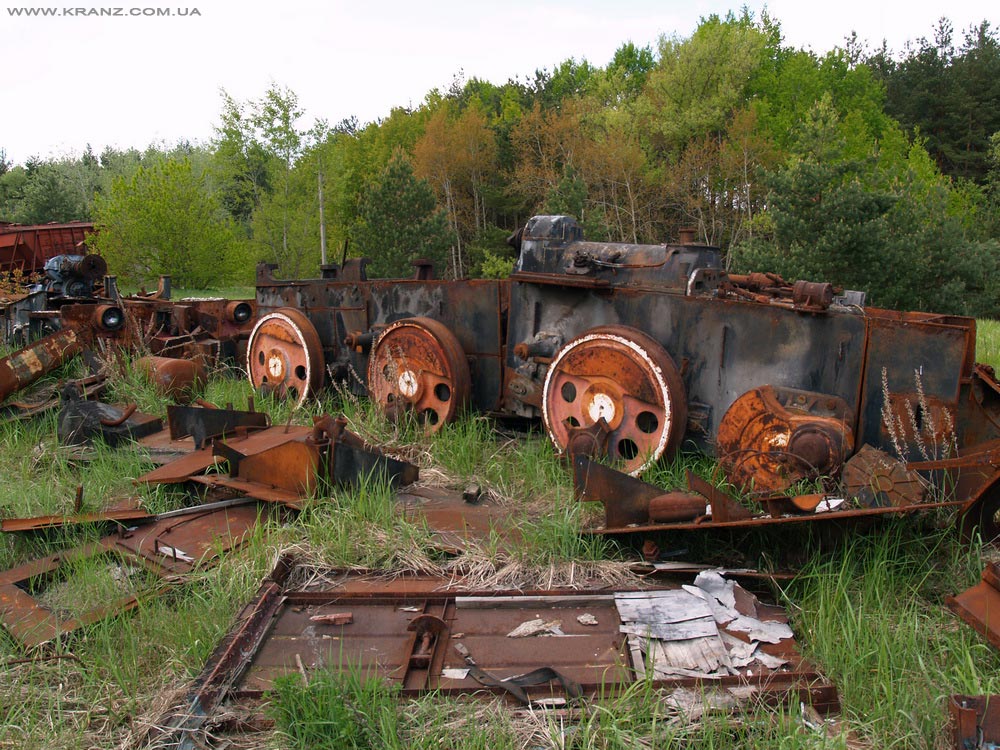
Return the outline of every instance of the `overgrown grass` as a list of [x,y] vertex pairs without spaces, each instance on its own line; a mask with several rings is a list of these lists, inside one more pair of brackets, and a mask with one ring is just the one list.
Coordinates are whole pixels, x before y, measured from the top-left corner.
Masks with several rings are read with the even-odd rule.
[[1000,321],[980,318],[977,322],[977,338],[976,361],[987,364],[1000,369]]
[[700,706],[694,693],[695,705],[681,710],[671,699],[670,692],[657,689],[648,681],[637,682],[622,694],[575,707],[571,713],[512,708],[504,704],[452,699],[433,693],[416,700],[400,700],[397,688],[377,679],[366,679],[359,669],[349,667],[342,671],[312,673],[307,685],[298,673],[278,679],[270,696],[269,712],[275,719],[284,747],[366,750],[370,748],[406,748],[432,750],[444,747],[468,750],[519,750],[526,748],[561,750],[631,750],[635,748],[733,750],[746,748],[825,749],[846,748],[846,739],[805,723],[797,705],[777,710],[751,706],[739,714],[711,709],[724,701],[724,693],[714,697],[708,689]]
[[905,521],[886,524],[880,534],[856,536],[823,556],[814,556],[786,592],[795,617],[799,637],[809,655],[822,665],[839,687],[846,717],[879,747],[932,748],[939,745],[945,713],[945,700],[950,693],[994,693],[1000,690],[1000,659],[994,650],[942,606],[945,595],[962,591],[977,580],[983,566],[979,550],[962,547],[951,529],[916,537]]

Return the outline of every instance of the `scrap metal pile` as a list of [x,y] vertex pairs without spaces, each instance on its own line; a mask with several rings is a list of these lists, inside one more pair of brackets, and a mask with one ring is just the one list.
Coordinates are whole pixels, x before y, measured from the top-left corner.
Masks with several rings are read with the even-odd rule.
[[[254,389],[304,405],[330,383],[374,401],[391,419],[414,418],[431,435],[469,408],[507,421],[540,421],[557,452],[570,458],[577,499],[603,503],[604,523],[582,533],[647,535],[646,557],[657,560],[656,536],[669,531],[812,522],[954,507],[967,536],[1000,537],[1000,381],[975,359],[976,325],[972,318],[866,308],[864,294],[768,274],[728,274],[717,250],[685,238],[673,245],[590,243],[570,216],[537,216],[509,240],[519,255],[509,279],[441,281],[422,260],[411,279],[369,280],[363,258],[324,267],[319,279],[280,280],[265,263],[257,268],[257,300],[169,300],[169,278],[154,293],[123,297],[98,256],[55,256],[44,263],[43,303],[12,300],[3,310],[8,338],[27,337],[26,347],[0,361],[0,403],[87,349],[121,347],[149,354],[142,365],[166,395],[190,403],[213,361],[243,362]],[[798,652],[785,614],[717,573],[702,573],[690,585],[614,591],[460,591],[461,582],[416,578],[387,583],[347,574],[327,590],[297,588],[293,562],[285,559],[248,604],[179,708],[159,724],[180,747],[222,706],[255,706],[278,674],[336,666],[335,652],[357,657],[370,673],[396,681],[405,693],[485,691],[535,706],[611,694],[648,675],[659,686],[750,687],[768,698],[795,696],[823,710],[837,709],[836,690]],[[159,466],[137,479],[139,486],[173,485],[195,489],[202,504],[158,516],[128,504],[100,513],[3,520],[3,532],[24,532],[62,525],[104,523],[118,530],[101,540],[0,573],[0,623],[25,647],[37,646],[121,610],[236,549],[264,518],[297,513],[307,502],[376,474],[397,490],[400,514],[422,516],[446,551],[457,554],[470,539],[517,533],[502,509],[483,501],[476,487],[457,492],[413,486],[419,470],[348,431],[344,418],[316,417],[311,425],[272,425],[265,414],[206,404],[168,407],[166,418],[92,400],[94,381],[63,387],[59,431],[62,442],[138,443]],[[36,596],[68,563],[100,556],[147,577],[141,591],[66,620]],[[681,449],[699,449],[719,459],[715,482],[689,473],[684,487],[660,487],[637,478]],[[969,620],[989,623],[983,600],[1000,616],[993,570],[971,603],[954,605]],[[958,726],[983,720],[975,699],[961,699]],[[35,414],[39,405],[14,404],[14,411]]]
[[[637,487],[600,469],[600,487],[585,464],[576,463],[580,498],[602,500],[606,508],[605,533],[651,532],[682,524],[765,522],[879,514],[956,504],[968,532],[997,537],[1000,489],[1000,385],[989,367],[975,364],[975,319],[954,316],[893,311],[864,306],[865,294],[810,282],[788,283],[773,274],[730,275],[722,267],[719,250],[684,237],[680,243],[654,246],[587,242],[573,218],[564,216],[537,216],[509,240],[519,253],[514,273],[506,280],[439,281],[426,263],[418,262],[412,280],[368,280],[363,258],[324,267],[321,279],[279,280],[270,264],[257,267],[257,320],[248,343],[247,370],[254,387],[304,402],[332,380],[372,399],[393,417],[409,412],[433,433],[467,408],[504,418],[539,419],[558,453],[590,457],[634,478],[685,445],[718,457],[723,479],[749,503],[714,501],[703,493],[653,502],[650,509],[623,508],[633,501],[620,493],[607,495],[608,482]],[[823,479],[823,487],[801,492],[802,483]]]

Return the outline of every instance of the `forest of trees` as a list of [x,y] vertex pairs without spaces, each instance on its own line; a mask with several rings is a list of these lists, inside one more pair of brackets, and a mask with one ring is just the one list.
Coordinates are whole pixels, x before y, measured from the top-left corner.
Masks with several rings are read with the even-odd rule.
[[705,18],[689,37],[662,37],[655,48],[623,44],[604,67],[573,59],[504,85],[458,77],[447,91],[432,90],[418,108],[397,108],[376,123],[309,121],[293,91],[273,84],[259,99],[238,102],[224,93],[212,142],[93,154],[89,147],[80,158],[30,159],[16,167],[0,152],[0,220],[28,223],[91,218],[102,228],[94,244],[123,278],[142,281],[170,272],[181,285],[204,287],[249,282],[258,259],[279,263],[284,277],[317,275],[323,246],[334,263],[343,253],[372,256],[375,274],[409,275],[411,259],[430,257],[447,276],[505,275],[513,263],[503,239],[536,212],[576,215],[592,240],[658,243],[677,238],[679,227],[695,226],[702,241],[723,247],[730,268],[775,272],[867,291],[874,305],[996,317],[1000,309],[1000,40],[987,22],[957,33],[947,21],[900,52],[867,49],[854,38],[824,55],[783,46],[778,20],[746,14]]

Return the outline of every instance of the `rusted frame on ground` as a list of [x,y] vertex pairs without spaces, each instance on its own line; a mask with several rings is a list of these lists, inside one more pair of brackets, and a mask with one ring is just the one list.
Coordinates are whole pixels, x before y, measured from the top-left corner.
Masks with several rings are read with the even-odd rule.
[[[229,502],[224,506],[207,509],[196,507],[173,513],[140,527],[125,528],[98,541],[32,561],[0,573],[0,623],[25,647],[35,647],[56,639],[80,627],[135,608],[143,600],[162,593],[186,573],[215,564],[222,555],[240,547],[261,519],[262,512],[256,504]],[[72,565],[101,557],[139,566],[159,580],[158,584],[117,600],[96,606],[74,617],[63,618],[45,606],[31,591],[36,585],[43,588],[48,580],[72,569]]]
[[[578,681],[584,695],[591,699],[610,699],[624,692],[635,679],[617,615],[604,621],[594,635],[598,641],[607,638],[618,645],[604,653],[620,660],[605,663],[585,646],[573,645],[580,663],[576,668],[551,661],[561,649],[552,644],[564,639],[533,638],[506,641],[502,634],[527,612],[556,610],[573,614],[578,609],[614,611],[614,595],[607,590],[463,591],[461,581],[427,577],[373,578],[341,572],[336,583],[323,590],[291,589],[295,559],[285,556],[236,618],[233,626],[214,651],[181,706],[157,723],[163,733],[160,742],[168,738],[179,747],[198,747],[193,738],[221,705],[254,715],[266,693],[269,678],[279,672],[303,672],[317,664],[324,640],[320,630],[329,629],[340,650],[340,666],[349,661],[352,647],[376,654],[355,668],[390,675],[404,697],[416,697],[430,690],[442,695],[478,695],[510,698],[509,691],[495,684],[484,684],[465,677],[444,677],[446,665],[463,662],[453,651],[468,656],[470,649],[458,650],[453,644],[467,642],[477,663],[489,671],[492,658],[487,643],[467,628],[477,615],[495,624],[490,627],[501,646],[538,652],[526,664],[521,657],[499,654],[507,672],[519,665],[521,673],[544,663],[565,671],[568,680],[578,676],[585,663],[593,678]],[[652,687],[662,689],[689,687],[752,688],[763,703],[798,699],[826,713],[840,709],[836,688],[799,655],[793,640],[772,648],[791,658],[791,671],[755,669],[755,675],[730,675],[711,680],[688,677],[649,680]],[[440,619],[443,627],[429,640],[430,650],[421,645],[420,628],[406,627],[406,621]],[[351,625],[339,626],[311,624],[324,618],[311,614],[321,608],[350,615]],[[544,686],[526,689],[532,699],[550,698],[560,693]],[[305,624],[308,640],[297,641],[293,634]],[[311,656],[297,654],[307,643],[313,643]],[[456,607],[466,614],[464,622],[456,617]],[[347,645],[351,637],[361,638],[354,646]],[[259,712],[250,724],[261,724]],[[349,627],[363,628],[349,636]]]
[[641,481],[594,461],[582,454],[574,457],[574,486],[577,499],[582,502],[601,502],[605,509],[605,527],[585,529],[584,534],[624,534],[676,530],[695,530],[754,527],[842,520],[903,514],[942,508],[958,508],[967,505],[966,499],[924,503],[917,505],[832,510],[820,513],[793,513],[788,497],[763,498],[758,501],[770,509],[768,515],[751,516],[750,511],[720,490],[689,473],[689,483],[692,490],[705,493],[712,507],[713,517],[666,523],[644,522],[650,500],[666,495],[668,491]]

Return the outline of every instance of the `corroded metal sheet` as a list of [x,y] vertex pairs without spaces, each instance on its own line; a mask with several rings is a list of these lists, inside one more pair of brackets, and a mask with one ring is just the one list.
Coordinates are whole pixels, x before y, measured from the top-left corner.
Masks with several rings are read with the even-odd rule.
[[[284,558],[241,613],[194,683],[181,711],[157,721],[166,737],[188,738],[220,708],[253,712],[277,676],[331,669],[387,679],[408,696],[433,691],[442,695],[470,694],[528,701],[566,700],[582,694],[595,699],[612,697],[627,689],[644,667],[629,650],[615,596],[607,591],[556,590],[521,592],[499,591],[456,591],[462,581],[419,577],[387,579],[332,572],[323,576],[339,582],[321,590],[296,590],[288,586],[296,579],[294,561]],[[763,644],[766,658],[785,665],[774,669],[759,665],[705,681],[690,677],[650,680],[655,687],[689,686],[737,688],[761,701],[801,700],[824,712],[839,708],[836,689],[802,658],[792,637],[782,637],[775,643]],[[787,632],[787,614],[777,608],[764,605],[735,585],[736,606]],[[528,673],[538,677],[517,683],[514,676]],[[549,636],[516,634],[550,632]],[[641,593],[620,592],[627,598]]]
[[397,492],[397,499],[401,513],[406,517],[417,522],[425,522],[435,537],[439,545],[448,550],[457,552],[463,550],[471,543],[487,543],[496,535],[501,546],[514,543],[519,534],[512,520],[500,507],[488,501],[473,503],[467,502],[459,492],[433,487],[416,487]]
[[902,462],[886,453],[866,445],[848,461],[843,470],[843,481],[847,495],[857,498],[865,505],[870,507],[891,506],[903,507],[921,504],[927,499],[928,482],[915,471],[908,469]]

